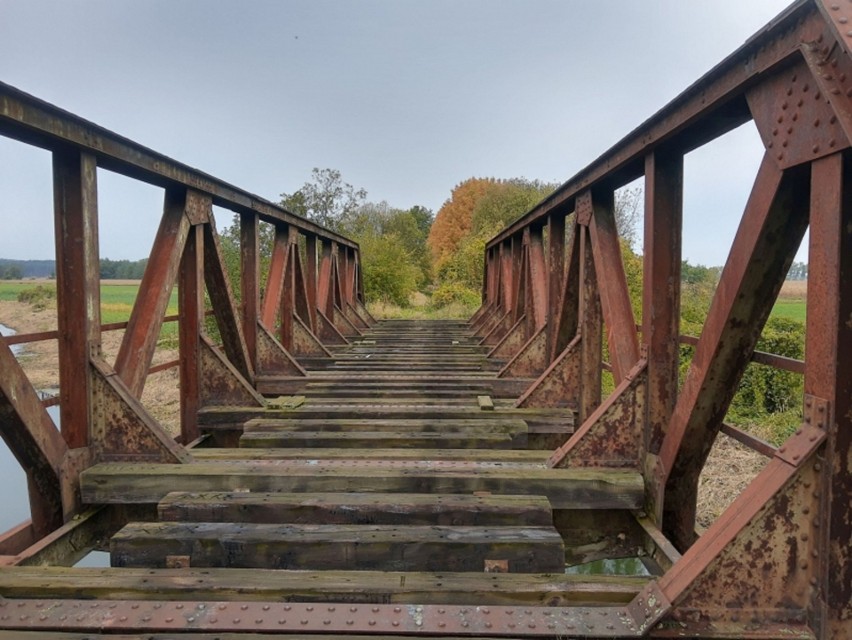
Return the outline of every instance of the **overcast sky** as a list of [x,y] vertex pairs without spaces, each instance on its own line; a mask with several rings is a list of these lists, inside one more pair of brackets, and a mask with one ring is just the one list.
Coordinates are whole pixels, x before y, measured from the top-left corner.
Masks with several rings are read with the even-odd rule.
[[[272,200],[301,187],[314,167],[340,169],[345,180],[368,191],[368,198],[402,208],[421,205],[437,211],[454,185],[470,177],[523,177],[562,182],[572,176],[731,52],[788,5],[787,0],[559,0],[468,0],[138,1],[0,0],[0,79],[172,157]],[[684,255],[694,263],[723,263],[763,150],[751,123],[686,159]],[[53,236],[38,227],[53,223],[48,153],[0,138],[0,258],[52,258]],[[148,254],[162,207],[162,192],[100,171],[101,257],[137,259]]]

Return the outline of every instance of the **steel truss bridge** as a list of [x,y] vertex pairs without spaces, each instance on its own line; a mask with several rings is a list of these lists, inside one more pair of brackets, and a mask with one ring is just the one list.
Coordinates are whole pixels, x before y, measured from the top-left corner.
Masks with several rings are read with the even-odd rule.
[[[0,638],[259,638],[267,635],[401,637],[719,638],[845,640],[852,637],[852,105],[852,3],[845,0],[806,0],[795,4],[672,102],[487,244],[482,308],[467,322],[374,321],[364,304],[358,244],[273,204],[10,87],[0,84],[0,134],[52,154],[57,260],[58,330],[0,339],[0,433],[28,476],[32,519],[0,536]],[[679,335],[684,155],[752,119],[766,149],[700,338]],[[162,188],[163,214],[132,314],[126,325],[104,325],[100,318],[97,168]],[[722,422],[740,378],[751,360],[804,375],[802,427],[778,449]],[[767,456],[765,468],[711,527],[696,533],[698,478],[720,431]],[[806,230],[810,229],[806,361],[755,352],[756,342]],[[614,189],[644,178],[643,302],[639,326],[631,308],[614,218]],[[58,343],[60,428],[10,350],[12,344],[48,340]],[[180,435],[168,433],[140,401],[147,377],[170,367],[180,370]],[[242,279],[232,291],[213,219],[214,204],[239,216]],[[614,576],[565,573],[566,564],[639,557],[647,575]],[[177,322],[180,358],[152,366],[160,329]],[[260,282],[258,229],[265,223],[276,230],[268,279]],[[111,551],[110,569],[72,567],[93,549]],[[105,359],[101,345],[105,331],[125,330],[117,358]],[[679,344],[695,345],[686,381],[678,385]],[[616,389],[603,398],[600,377],[611,370]],[[177,317],[165,316],[172,289],[180,298]],[[609,357],[601,357],[605,328]]]

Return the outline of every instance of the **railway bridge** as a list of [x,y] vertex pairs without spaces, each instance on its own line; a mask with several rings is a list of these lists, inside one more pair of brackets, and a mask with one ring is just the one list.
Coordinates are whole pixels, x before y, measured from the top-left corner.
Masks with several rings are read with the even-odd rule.
[[[801,0],[696,83],[487,244],[481,309],[467,322],[375,321],[364,303],[359,245],[242,189],[189,167],[9,86],[0,84],[0,135],[46,150],[52,156],[57,262],[58,330],[0,339],[0,433],[28,476],[31,519],[0,536],[0,638],[259,638],[268,636],[467,637],[845,639],[852,637],[852,196],[852,3],[842,0]],[[751,120],[766,149],[700,337],[679,335],[684,155]],[[131,318],[119,326],[101,323],[97,170],[114,172],[163,189],[163,214]],[[778,449],[723,422],[739,380],[751,360],[805,376],[801,427]],[[763,470],[709,529],[696,530],[698,478],[716,437],[732,437],[767,456]],[[805,361],[755,352],[756,341],[807,228],[810,276]],[[645,191],[642,314],[633,317],[614,219],[613,190],[641,177]],[[10,349],[42,339],[58,343],[59,396],[43,401]],[[180,434],[165,430],[141,401],[146,380],[169,366],[180,371]],[[228,281],[212,207],[233,211],[240,220],[240,281]],[[631,575],[586,575],[569,568],[603,558],[632,558],[643,569]],[[153,365],[158,335],[165,324],[177,323],[179,359]],[[263,224],[275,227],[269,276],[261,283],[259,230]],[[110,551],[110,568],[73,567],[93,549]],[[117,358],[105,357],[101,338],[111,330],[124,330]],[[694,344],[694,357],[682,383],[678,378],[679,345]],[[170,294],[176,287],[180,313],[166,316]],[[602,393],[603,371],[613,375],[614,391]],[[59,428],[45,409],[58,402]]]

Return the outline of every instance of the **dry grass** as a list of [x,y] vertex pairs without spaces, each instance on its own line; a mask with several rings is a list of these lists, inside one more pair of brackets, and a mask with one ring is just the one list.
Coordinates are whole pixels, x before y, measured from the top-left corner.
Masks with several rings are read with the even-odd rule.
[[[177,368],[163,371],[149,377],[142,398],[143,406],[173,435],[179,434],[179,380]],[[59,385],[58,360],[58,348],[56,339],[25,344],[18,359],[31,382],[36,389],[55,392]],[[56,330],[57,322],[55,306],[36,311],[28,304],[11,301],[0,301],[0,322],[18,332],[32,333]],[[124,333],[123,331],[112,331],[102,334],[102,350],[105,360],[110,363],[115,361]],[[163,363],[177,359],[178,354],[176,350],[158,349],[155,354],[153,364]]]
[[700,477],[698,497],[698,511],[697,518],[699,526],[706,528],[716,520],[763,468],[769,459],[755,452],[724,434],[719,434],[712,449],[706,465]]
[[807,300],[807,280],[798,281],[788,280],[783,284],[778,297],[779,300]]

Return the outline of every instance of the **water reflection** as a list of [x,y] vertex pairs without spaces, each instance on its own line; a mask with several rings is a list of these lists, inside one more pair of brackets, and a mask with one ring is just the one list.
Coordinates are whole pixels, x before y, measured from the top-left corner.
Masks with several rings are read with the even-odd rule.
[[[4,442],[0,440],[0,483],[2,490],[4,508],[0,512],[0,531],[5,531],[29,518],[29,508],[26,477],[22,469]],[[5,325],[0,324],[0,335],[6,336],[15,335],[15,331]],[[10,348],[17,356],[21,351],[21,345],[14,345]]]
[[[3,499],[3,509],[0,509],[0,532],[5,531],[21,523],[30,517],[26,475],[20,465],[6,445],[4,441],[0,440],[0,493]],[[56,424],[59,425],[59,417],[58,406],[53,406],[47,410]],[[14,335],[16,331],[0,323],[0,334],[5,336]],[[17,355],[23,351],[23,345],[12,345],[11,350]],[[43,396],[50,396],[50,393],[44,393]]]

